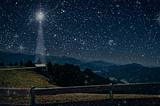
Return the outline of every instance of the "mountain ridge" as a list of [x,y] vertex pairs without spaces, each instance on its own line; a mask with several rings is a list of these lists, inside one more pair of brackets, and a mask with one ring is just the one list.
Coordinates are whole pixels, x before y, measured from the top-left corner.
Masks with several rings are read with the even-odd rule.
[[[35,64],[35,56],[37,55],[30,55],[18,53],[13,53],[1,52],[0,50],[0,57],[3,62],[5,66],[9,65],[10,60],[12,63],[18,62],[19,64],[22,59],[23,63],[27,62],[29,60],[33,61]],[[64,64],[66,63],[73,64],[77,65],[85,63],[77,59],[71,57],[61,56],[62,57],[58,56],[46,56],[46,62],[52,61],[50,62],[55,63]]]
[[94,72],[101,76],[105,78],[112,77],[113,79],[116,83],[120,83],[123,84],[122,79],[124,82],[124,80],[129,83],[147,83],[156,82],[160,82],[160,76],[159,78],[160,71],[160,67],[152,68],[146,67],[139,64],[138,65],[136,64],[126,64],[128,65],[117,66],[112,68],[108,68],[105,70],[101,70],[98,72]]

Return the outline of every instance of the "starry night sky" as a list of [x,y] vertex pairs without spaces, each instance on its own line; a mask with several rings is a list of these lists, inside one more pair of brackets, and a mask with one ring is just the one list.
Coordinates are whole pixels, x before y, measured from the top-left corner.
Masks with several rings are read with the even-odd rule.
[[121,64],[138,63],[147,66],[160,66],[160,1],[158,0],[1,0],[0,5],[0,51],[16,53],[35,54],[37,43],[37,37],[38,33],[39,25],[40,24],[37,19],[37,14],[40,10],[44,15],[42,23],[41,23],[43,31],[44,44],[45,48],[43,48],[46,56],[64,56],[76,58],[82,60],[92,61],[95,60],[103,60],[103,61]]

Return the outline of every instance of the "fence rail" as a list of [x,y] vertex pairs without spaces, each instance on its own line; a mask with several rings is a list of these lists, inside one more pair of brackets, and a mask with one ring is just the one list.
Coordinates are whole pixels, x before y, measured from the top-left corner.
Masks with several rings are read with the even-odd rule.
[[62,94],[77,93],[87,93],[94,92],[103,91],[107,91],[111,90],[111,86],[109,85],[96,85],[92,86],[82,86],[68,87],[54,88],[43,88],[33,89],[33,96],[38,95],[49,95]]
[[30,95],[30,88],[0,88],[0,96],[9,97],[29,97]]
[[[47,88],[36,88],[35,90],[33,86],[30,90],[30,88],[0,88],[0,96],[7,97],[15,96],[22,97],[31,97],[31,102],[30,106],[53,106],[52,105],[56,106],[60,105],[61,106],[82,106],[80,105],[87,106],[96,106],[96,105],[100,106],[107,105],[118,106],[127,105],[131,106],[131,105],[135,106],[139,105],[139,106],[143,105],[148,106],[148,105],[153,106],[158,105],[160,106],[160,99],[156,98],[149,98],[127,99],[114,99],[114,101],[112,101],[113,99],[112,100],[113,94],[112,96],[113,91],[122,91],[131,90],[150,89],[159,89],[160,87],[160,82],[156,82],[158,83],[151,83],[125,84],[106,85],[101,85],[83,86],[65,87]],[[100,100],[92,101],[83,101],[77,102],[59,103],[41,104],[34,104],[35,95],[53,95],[60,94],[79,93],[87,93],[94,92],[98,92],[100,91],[110,91],[110,95],[111,99]],[[13,104],[0,104],[0,106],[16,106]],[[30,105],[16,105],[19,106],[28,106]]]

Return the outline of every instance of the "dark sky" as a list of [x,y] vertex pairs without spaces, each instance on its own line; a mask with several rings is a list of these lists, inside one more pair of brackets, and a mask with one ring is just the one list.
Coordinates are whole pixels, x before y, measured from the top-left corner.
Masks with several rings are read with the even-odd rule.
[[39,27],[39,22],[37,14],[41,12],[44,16],[41,23],[42,27],[43,37],[44,43],[44,47],[41,48],[45,50],[45,56],[53,55],[51,56],[64,56],[73,57],[79,59],[83,59],[88,61],[97,60],[102,60],[108,62],[123,64],[134,63],[139,63],[146,66],[160,66],[160,1],[158,0],[1,0],[0,5],[0,51],[9,52],[31,54],[35,54],[37,44],[37,40]]

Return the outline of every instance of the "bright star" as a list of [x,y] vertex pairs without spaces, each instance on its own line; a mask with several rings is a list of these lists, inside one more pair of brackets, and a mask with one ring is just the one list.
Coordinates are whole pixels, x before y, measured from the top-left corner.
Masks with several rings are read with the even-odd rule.
[[22,43],[19,48],[19,49],[21,52],[22,54],[22,51],[25,47],[22,46]]
[[160,25],[160,13],[156,19],[153,20],[156,20]]
[[41,24],[41,22],[44,18],[44,15],[41,11],[37,13],[37,19]]

